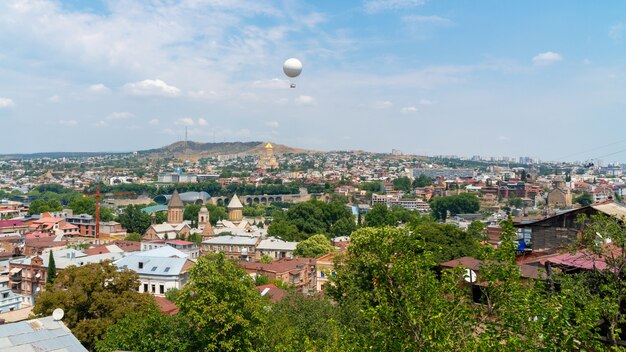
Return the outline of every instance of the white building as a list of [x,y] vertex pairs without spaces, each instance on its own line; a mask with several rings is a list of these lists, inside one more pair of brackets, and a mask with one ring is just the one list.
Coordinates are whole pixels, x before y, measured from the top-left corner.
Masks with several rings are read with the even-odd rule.
[[195,263],[187,257],[188,255],[170,246],[164,246],[152,250],[141,252],[136,252],[113,263],[121,270],[131,270],[136,272],[139,276],[140,284],[138,289],[139,293],[148,292],[156,296],[163,297],[168,290],[173,289],[181,289],[186,283],[188,279],[188,271]]
[[257,260],[264,256],[269,256],[274,259],[293,258],[293,252],[296,248],[298,242],[289,242],[278,239],[279,238],[270,237],[266,239],[261,240],[257,246],[256,250]]

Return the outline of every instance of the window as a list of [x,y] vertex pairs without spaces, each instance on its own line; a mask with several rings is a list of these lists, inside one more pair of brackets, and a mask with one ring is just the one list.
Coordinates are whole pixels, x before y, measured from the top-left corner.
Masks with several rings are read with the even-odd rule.
[[143,292],[148,292],[148,284],[144,283],[143,286]]
[[164,294],[165,290],[164,292],[164,285],[162,284],[160,285],[159,286],[159,292],[160,294]]
[[170,268],[171,267],[166,267],[164,270],[164,272],[169,272]]
[[141,269],[143,269],[144,263],[143,262],[139,262],[138,264],[138,268]]
[[154,293],[156,292],[156,286],[157,285],[153,284],[151,286],[151,292]]
[[152,267],[151,271],[153,272],[156,271],[157,267],[158,266],[153,266],[155,267]]

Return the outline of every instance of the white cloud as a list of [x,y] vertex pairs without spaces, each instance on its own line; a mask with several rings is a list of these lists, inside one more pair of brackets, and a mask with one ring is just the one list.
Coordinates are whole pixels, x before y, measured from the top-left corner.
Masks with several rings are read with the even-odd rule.
[[98,121],[98,122],[94,124],[94,126],[100,128],[106,127],[109,125],[103,120],[102,120]]
[[173,96],[178,96],[182,90],[174,86],[169,85],[163,81],[159,79],[154,80],[147,79],[142,81],[132,83],[128,83],[124,85],[124,89],[128,92],[135,95],[144,95]]
[[264,124],[267,126],[271,128],[279,128],[280,126],[279,122],[277,121],[268,121]]
[[405,107],[401,108],[400,112],[403,114],[410,114],[415,113],[417,112],[417,108],[414,106],[407,106],[409,107]]
[[385,109],[390,108],[394,105],[393,104],[391,101],[385,100],[383,101],[376,101],[371,104],[370,107],[376,109]]
[[419,105],[428,106],[433,104],[434,103],[430,100],[426,99],[420,99],[419,101]]
[[72,119],[68,120],[61,120],[60,119],[59,124],[66,126],[75,126],[79,123],[77,122],[79,121]]
[[187,117],[188,118],[184,118],[178,119],[175,123],[176,125],[191,126],[195,125],[195,123],[194,119]]
[[261,80],[254,81],[252,85],[253,85],[254,88],[263,89],[284,89],[289,87],[290,85],[290,81],[277,78],[273,78],[275,79],[261,81]]
[[[207,126],[210,124],[209,123],[206,119],[202,118],[198,118],[197,120],[192,119],[194,118],[187,117],[185,118],[181,118],[175,121],[176,126],[177,125],[188,126]],[[157,119],[155,124],[159,122]],[[153,121],[155,120],[151,120],[151,122]]]
[[621,42],[623,38],[623,33],[625,29],[626,31],[626,25],[622,23],[620,23],[610,27],[609,32],[608,34],[611,39],[616,42]]
[[533,63],[536,65],[547,65],[555,63],[563,60],[563,57],[558,53],[550,51],[538,54],[532,58]]
[[317,103],[316,99],[314,97],[305,95],[301,95],[295,99],[295,103],[301,105],[316,105]]
[[364,4],[365,11],[369,13],[377,13],[382,11],[403,9],[415,7],[422,5],[427,1],[425,0],[366,0]]
[[88,90],[91,92],[98,93],[105,93],[110,92],[110,89],[103,84],[99,83],[97,84],[96,84],[89,86]]
[[453,25],[454,22],[447,18],[439,16],[434,15],[428,16],[416,15],[402,16],[402,20],[407,23],[420,24],[429,24],[433,25],[446,26]]
[[54,95],[50,97],[47,100],[48,102],[53,103],[57,103],[61,102],[61,100],[60,96],[56,95]]
[[105,118],[108,120],[113,120],[128,119],[134,117],[134,114],[133,114],[129,112],[114,112],[112,113]]
[[159,119],[152,119],[148,122],[149,124],[150,125],[158,125],[160,123]]
[[0,108],[6,108],[15,106],[15,104],[13,100],[9,98],[0,98]]

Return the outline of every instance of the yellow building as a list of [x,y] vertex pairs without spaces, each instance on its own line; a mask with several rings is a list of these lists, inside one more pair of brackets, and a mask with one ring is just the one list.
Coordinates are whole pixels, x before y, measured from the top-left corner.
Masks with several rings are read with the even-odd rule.
[[278,163],[274,155],[274,148],[272,144],[268,142],[264,147],[265,151],[264,155],[261,156],[257,165],[258,168],[263,169],[269,169],[278,168]]

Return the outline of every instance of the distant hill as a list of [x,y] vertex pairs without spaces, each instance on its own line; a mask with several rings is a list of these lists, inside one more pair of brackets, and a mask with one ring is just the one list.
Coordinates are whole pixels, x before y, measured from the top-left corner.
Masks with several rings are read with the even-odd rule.
[[[164,147],[160,148],[142,151],[138,153],[150,157],[172,157],[180,159],[196,160],[207,157],[214,157],[220,155],[230,155],[234,154],[247,155],[259,155],[264,153],[264,147],[267,142],[251,141],[253,142],[232,142],[210,143],[202,143],[190,141],[180,141]],[[283,145],[277,144],[273,144],[275,154],[279,155],[291,153],[314,153],[316,152],[303,149],[293,148]]]

